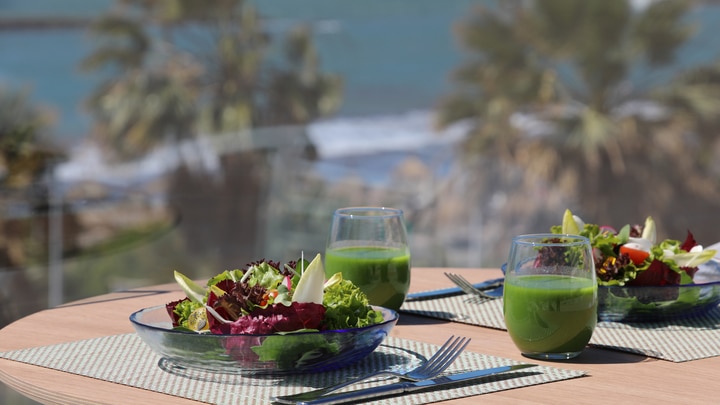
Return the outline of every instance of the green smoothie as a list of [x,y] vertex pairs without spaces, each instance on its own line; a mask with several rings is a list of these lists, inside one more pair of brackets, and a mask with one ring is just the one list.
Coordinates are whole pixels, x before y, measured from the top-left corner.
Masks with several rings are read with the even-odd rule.
[[517,347],[525,354],[552,353],[576,353],[582,351],[589,341],[597,322],[597,285],[590,279],[556,275],[528,275],[507,279],[504,288],[504,315],[508,332]]
[[402,305],[408,290],[410,282],[410,255],[407,249],[401,249],[378,247],[345,247],[328,249],[325,255],[325,268],[326,276],[330,277],[337,272],[341,272],[344,278],[351,280],[356,285],[367,295],[370,304],[381,306],[397,310]]

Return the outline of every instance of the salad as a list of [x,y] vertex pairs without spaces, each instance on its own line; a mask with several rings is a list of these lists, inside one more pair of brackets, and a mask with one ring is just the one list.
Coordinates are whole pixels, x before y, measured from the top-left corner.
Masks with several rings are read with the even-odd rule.
[[668,239],[657,242],[655,222],[652,217],[647,217],[643,225],[625,225],[619,231],[612,227],[586,223],[567,209],[564,214],[562,224],[551,227],[551,232],[557,234],[573,234],[585,236],[590,240],[593,250],[598,285],[605,286],[667,286],[689,284],[693,283],[693,276],[698,270],[698,266],[712,259],[717,251],[704,248],[697,242],[689,230],[684,241]]
[[282,265],[277,262],[263,260],[251,263],[243,269],[227,270],[209,279],[204,288],[177,271],[173,274],[176,280],[186,294],[185,298],[165,304],[174,329],[199,333],[222,334],[249,334],[256,335],[279,334],[358,328],[383,322],[382,312],[371,307],[364,293],[350,281],[343,279],[341,273],[337,273],[326,281],[320,253],[309,263],[302,259]]

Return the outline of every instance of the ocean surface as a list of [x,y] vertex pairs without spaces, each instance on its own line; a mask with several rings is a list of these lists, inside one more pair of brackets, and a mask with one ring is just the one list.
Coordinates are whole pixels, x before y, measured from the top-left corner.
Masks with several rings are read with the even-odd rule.
[[[437,135],[432,128],[432,110],[440,98],[453,89],[448,77],[465,57],[452,34],[453,26],[475,6],[489,2],[478,0],[364,0],[360,2],[349,0],[254,0],[271,33],[278,34],[300,22],[312,24],[324,71],[341,74],[345,79],[344,104],[337,115],[314,125],[310,132],[314,140],[320,140],[321,158],[336,159],[351,155],[374,156],[383,161],[373,163],[376,168],[391,164],[401,152],[437,149],[437,144],[448,145],[458,140],[457,133],[446,136]],[[91,52],[95,44],[83,29],[18,29],[0,31],[0,87],[28,90],[32,101],[53,110],[58,119],[52,133],[57,142],[72,146],[79,144],[89,132],[90,120],[82,106],[83,100],[102,79],[101,75],[89,75],[78,70],[79,61]],[[674,66],[660,70],[639,66],[632,73],[628,88],[641,89],[657,86],[679,70],[701,63],[711,62],[720,58],[720,41],[714,40],[720,15],[720,6],[699,4],[688,17],[697,33],[681,50]],[[0,18],[23,16],[95,16],[107,10],[114,2],[108,0],[0,0]],[[648,1],[637,1],[639,7]]]
[[[265,0],[257,2],[261,13],[268,18],[266,25],[270,32],[279,33],[300,22],[312,24],[324,71],[340,74],[345,78],[345,98],[339,116],[361,116],[392,113],[431,107],[436,103],[438,96],[449,89],[448,72],[459,63],[460,55],[451,33],[452,24],[477,1],[467,0],[424,0],[384,1],[370,0],[361,2],[322,0]],[[58,120],[55,132],[58,138],[75,141],[84,137],[88,131],[89,119],[82,108],[82,101],[101,80],[101,76],[82,73],[78,68],[79,61],[91,52],[95,44],[83,29],[0,30],[0,85],[30,90],[33,100],[57,111]],[[91,16],[103,12],[113,2],[92,0],[53,1],[25,0],[0,0],[0,17],[23,16]]]

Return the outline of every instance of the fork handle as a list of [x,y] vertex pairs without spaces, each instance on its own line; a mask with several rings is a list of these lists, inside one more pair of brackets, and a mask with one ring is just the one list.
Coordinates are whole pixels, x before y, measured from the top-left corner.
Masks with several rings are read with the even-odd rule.
[[305,401],[311,401],[327,394],[348,386],[358,383],[371,378],[389,375],[396,375],[395,373],[387,371],[380,371],[371,373],[345,381],[335,385],[319,389],[289,395],[281,396],[271,397],[271,401],[272,401],[284,404],[294,404]]

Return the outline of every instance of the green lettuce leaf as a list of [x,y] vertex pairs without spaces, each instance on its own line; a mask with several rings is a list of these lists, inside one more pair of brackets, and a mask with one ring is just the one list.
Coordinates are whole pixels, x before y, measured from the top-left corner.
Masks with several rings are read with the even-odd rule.
[[233,270],[226,270],[223,272],[214,276],[207,281],[208,286],[216,285],[222,281],[229,280],[236,282],[240,280],[243,276],[243,271],[238,269]]
[[204,304],[202,303],[190,300],[183,300],[178,303],[173,310],[174,313],[179,316],[177,328],[192,330],[188,325],[188,321],[190,314],[199,308],[204,307]]
[[248,279],[246,280],[249,286],[259,285],[267,289],[272,289],[277,288],[282,281],[284,277],[279,271],[271,266],[267,262],[263,262],[258,265],[252,266],[249,270],[251,273]]
[[319,358],[326,358],[336,354],[340,351],[340,344],[329,339],[326,335],[316,334],[306,334],[294,336],[290,339],[279,334],[276,336],[270,336],[266,338],[261,345],[251,347],[252,351],[258,355],[260,361],[275,361],[278,368],[282,370],[287,370],[297,368],[302,366],[306,363],[312,363]]
[[324,323],[327,329],[331,330],[363,327],[382,322],[383,317],[381,312],[373,309],[369,304],[366,295],[356,286],[351,281],[333,277],[335,278],[333,283],[329,283],[324,292],[323,300],[323,304],[326,308],[325,318]]

